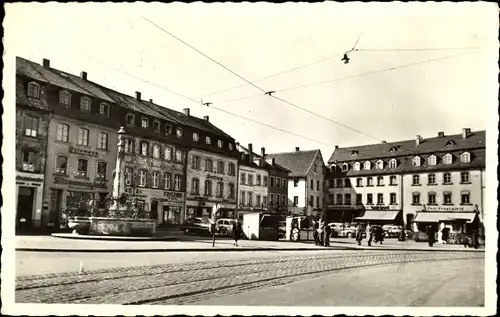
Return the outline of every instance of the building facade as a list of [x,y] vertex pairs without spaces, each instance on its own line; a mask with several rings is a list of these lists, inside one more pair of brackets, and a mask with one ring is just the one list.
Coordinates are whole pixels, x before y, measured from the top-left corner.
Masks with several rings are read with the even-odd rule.
[[[391,143],[385,143],[345,148],[336,148],[328,162],[331,170],[328,177],[328,205],[331,218],[345,221],[356,218],[375,221],[398,222],[414,232],[421,231],[430,224],[435,225],[441,229],[448,228],[452,232],[459,232],[464,227],[473,227],[475,222],[481,223],[484,215],[483,196],[484,192],[485,148],[485,131],[472,132],[466,127],[461,134],[449,135],[439,132],[437,137],[424,139],[418,136],[413,140]],[[339,212],[352,211],[349,217],[339,217]]]
[[45,178],[45,163],[47,156],[47,148],[48,128],[50,117],[46,92],[42,81],[38,78],[32,78],[28,76],[17,76],[16,81],[16,175],[16,232],[28,231],[41,226],[43,221],[44,206],[43,199],[43,194]]
[[269,154],[265,157],[269,159],[274,159],[277,164],[291,171],[288,178],[288,184],[287,188],[288,200],[292,203],[288,205],[288,213],[294,215],[321,216],[323,212],[324,192],[323,193],[324,175],[324,162],[320,150],[302,151],[298,148],[293,152]]

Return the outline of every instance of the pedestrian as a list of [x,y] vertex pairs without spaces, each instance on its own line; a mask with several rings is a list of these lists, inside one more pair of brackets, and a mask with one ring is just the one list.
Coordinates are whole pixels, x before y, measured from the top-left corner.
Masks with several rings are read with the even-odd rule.
[[313,228],[313,236],[315,243],[316,246],[318,246],[320,245],[319,234],[319,222],[314,219],[312,220]]
[[235,240],[234,246],[238,246],[238,240],[240,239],[242,232],[242,228],[241,224],[238,219],[239,218],[235,218],[235,221],[233,225],[232,232],[233,239]]
[[479,248],[479,236],[478,231],[477,229],[473,229],[472,234],[472,243],[471,243],[474,248],[477,249]]
[[362,234],[362,227],[361,223],[358,222],[356,229],[356,240],[359,246],[360,244],[361,246],[362,237],[363,239]]
[[431,248],[432,247],[435,241],[435,233],[434,229],[432,225],[428,225],[427,230],[428,240],[428,244]]
[[319,245],[322,246],[324,245],[324,232],[325,224],[323,219],[321,216],[319,223]]
[[368,238],[368,246],[371,246],[371,243],[373,239],[373,231],[371,226],[369,222],[368,221],[366,228],[366,234]]
[[324,244],[325,247],[329,247],[330,245],[331,228],[329,225],[327,225],[325,226],[324,235],[325,235]]

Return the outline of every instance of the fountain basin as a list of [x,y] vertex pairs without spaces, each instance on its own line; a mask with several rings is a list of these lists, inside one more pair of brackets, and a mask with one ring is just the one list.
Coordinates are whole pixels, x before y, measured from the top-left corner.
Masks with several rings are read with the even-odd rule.
[[143,219],[121,218],[95,217],[89,217],[90,224],[89,233],[90,235],[107,236],[117,236],[140,237],[151,237],[155,235],[156,231],[157,221],[153,219]]
[[68,220],[68,227],[73,230],[74,235],[75,234],[87,234],[89,231],[91,225],[91,221],[88,218],[84,217],[76,217]]

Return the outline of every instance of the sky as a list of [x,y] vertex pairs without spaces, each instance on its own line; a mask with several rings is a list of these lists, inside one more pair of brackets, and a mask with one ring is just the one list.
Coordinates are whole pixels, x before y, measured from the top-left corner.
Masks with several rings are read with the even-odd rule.
[[[129,95],[140,91],[144,99],[152,99],[160,105],[181,111],[190,107],[191,114],[199,117],[210,115],[210,121],[244,145],[252,142],[254,150],[264,146],[269,153],[294,151],[296,146],[303,150],[320,149],[326,162],[336,146],[349,146],[414,139],[416,135],[433,138],[440,131],[456,135],[464,129],[485,130],[492,117],[497,121],[498,29],[498,7],[491,3],[406,3],[232,4],[174,4],[99,4],[18,3],[6,4],[4,60],[14,62],[17,55],[42,64],[42,58],[50,58],[52,67],[76,74],[86,71],[90,80]],[[273,95],[309,111],[304,111],[269,96],[155,26],[146,18],[247,80],[252,81],[320,60],[324,61],[254,83],[263,91],[276,91]],[[297,134],[292,135],[210,108],[215,107]],[[352,48],[358,39],[355,51],[349,54],[350,62],[346,65],[340,60],[344,52]],[[241,87],[216,94],[211,93],[236,86]],[[211,102],[211,107],[202,106],[200,100]]]

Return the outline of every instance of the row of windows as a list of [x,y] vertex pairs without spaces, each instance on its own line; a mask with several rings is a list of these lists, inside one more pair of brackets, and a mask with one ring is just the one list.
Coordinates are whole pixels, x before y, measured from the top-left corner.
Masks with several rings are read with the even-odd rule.
[[[160,159],[162,155],[161,154],[161,146],[158,144],[151,144],[147,141],[139,141],[139,149],[138,154],[145,157],[151,156],[154,158]],[[165,146],[163,150],[163,159],[170,161],[182,162],[183,155],[181,150],[176,150],[175,153],[171,147]],[[130,154],[135,153],[135,141],[129,138],[125,139],[124,149],[125,153]]]
[[[208,172],[214,172],[220,174],[225,174],[225,163],[222,161],[218,161],[216,166],[214,166],[214,161],[210,158],[204,158],[204,170]],[[192,169],[199,170],[201,170],[201,157],[197,156],[193,156],[192,159]],[[228,166],[228,170],[227,174],[230,175],[235,176],[236,174],[236,165],[233,163],[229,163]]]
[[[171,190],[180,191],[182,188],[182,176],[178,174],[173,175],[170,173],[161,173],[157,171],[152,171],[154,172],[150,172],[150,181],[151,179],[150,187],[155,188],[160,188],[160,182],[163,181],[163,188],[167,190]],[[146,187],[148,183],[147,181],[148,177],[148,171],[140,169],[137,174],[137,186],[142,187]],[[133,169],[130,167],[125,167],[125,185],[132,186],[133,174]]]
[[[332,194],[329,195],[329,204],[351,205],[351,194],[337,194],[334,201],[334,195]],[[470,191],[461,191],[461,204],[470,204]],[[442,204],[452,204],[452,193],[447,191],[443,192],[443,197]],[[415,191],[412,195],[412,204],[417,205],[421,204],[420,193]],[[437,204],[436,193],[434,192],[429,192],[428,197],[427,204]],[[370,205],[374,204],[374,194],[368,193],[366,196],[366,204]],[[397,193],[390,193],[389,198],[389,204],[397,204]],[[380,205],[384,204],[384,194],[379,192],[376,196],[377,199],[376,204]],[[362,198],[362,194],[356,194],[356,204],[359,205],[363,204]]]
[[273,194],[272,192],[269,196],[269,202],[267,196],[263,195],[264,196],[258,195],[260,194],[255,195],[255,204],[253,198],[253,193],[251,192],[240,191],[240,206],[244,206],[262,208],[269,206],[280,206],[287,207],[287,196],[285,195]]
[[[350,179],[337,179],[335,184],[333,180],[329,180],[329,188],[338,187],[350,187],[351,185]],[[460,172],[460,183],[465,184],[470,183],[470,172]],[[452,173],[443,173],[443,185],[452,184]],[[436,180],[436,174],[427,174],[427,185],[437,185]],[[416,186],[421,185],[421,175],[412,175],[412,185]],[[389,185],[397,185],[397,176],[389,176]],[[384,177],[380,176],[376,178],[377,186],[384,186]],[[374,186],[374,178],[370,177],[366,177],[366,186]],[[356,187],[360,187],[364,186],[362,178],[356,178]]]
[[[471,204],[470,203],[470,192],[468,191],[461,191],[460,196],[460,204],[465,205]],[[448,191],[444,191],[442,197],[442,204],[447,205],[452,205],[453,203],[452,197],[452,193]],[[427,197],[427,204],[432,205],[437,204],[436,193],[437,192],[428,192]],[[421,196],[419,192],[413,192],[412,195],[412,204],[415,205],[419,205],[422,203],[421,200]]]
[[[200,180],[197,178],[193,178],[191,184],[191,195],[200,195]],[[217,182],[216,185],[215,196],[219,198],[224,198],[224,182]],[[212,180],[205,180],[204,187],[204,196],[213,196],[212,189]],[[235,183],[228,183],[227,198],[234,199],[235,197]]]
[[[57,126],[56,137],[56,141],[68,143],[69,141],[70,126],[67,124],[59,123]],[[77,145],[83,146],[89,146],[89,137],[90,133],[89,129],[78,127]],[[97,148],[104,150],[109,150],[109,134],[104,132],[99,132],[97,140]]]
[[[316,196],[311,195],[309,199],[309,205],[313,207],[314,208],[320,208],[320,197],[318,196],[314,197]],[[294,199],[294,205],[295,203],[295,197]],[[314,202],[316,202],[316,205],[314,205]],[[298,200],[297,198],[297,202],[298,204]]]
[[[135,126],[135,114],[126,114],[126,124],[130,126]],[[173,135],[173,128],[171,124],[165,123],[163,129],[165,135]],[[161,133],[161,124],[159,120],[154,120],[152,128],[155,133]],[[147,129],[150,127],[149,123],[149,119],[145,117],[141,117],[141,128]],[[178,138],[182,138],[184,134],[182,127],[176,127],[175,133]],[[199,133],[195,132],[193,134],[193,142],[199,142],[200,138]],[[205,136],[205,142],[208,146],[212,144],[212,140],[210,136]],[[217,140],[217,146],[222,149],[225,143],[221,140]],[[228,142],[228,149],[232,151],[233,149],[233,144]]]
[[[68,165],[69,161],[68,157],[61,155],[56,156],[56,161],[54,174],[64,176],[68,176]],[[77,159],[77,168],[75,172],[75,177],[80,178],[88,178],[88,172],[89,167],[88,160],[79,158],[81,159]],[[96,179],[106,180],[107,162],[97,162]]]
[[[268,183],[270,187],[282,188],[286,189],[287,185],[287,179],[285,178],[276,177],[272,176],[269,179],[270,179],[270,183],[269,184],[268,181],[268,176],[256,175],[256,181],[255,185],[267,187]],[[241,173],[240,178],[240,184],[245,185],[254,185],[254,181],[253,174],[251,174]]]
[[[316,190],[319,191],[320,189],[320,181],[316,181]],[[311,179],[310,182],[310,188],[314,190],[314,180]],[[298,182],[299,181],[294,181],[294,185],[296,188],[297,186],[295,186],[295,182],[297,182],[297,184],[298,186]]]
[[[449,165],[453,163],[454,158],[452,154],[448,153],[443,156],[442,160],[443,164]],[[470,163],[471,159],[471,156],[469,152],[465,152],[460,155],[460,163]],[[423,158],[416,156],[412,158],[412,166],[418,167],[423,164]],[[432,155],[427,158],[427,165],[432,166],[437,165],[437,155]],[[375,164],[376,169],[381,170],[385,168],[385,162],[382,160],[378,160]],[[395,159],[391,159],[388,164],[389,168],[396,168],[398,165],[398,161]],[[352,165],[353,171],[361,171],[361,162],[356,162]],[[363,163],[363,170],[371,170],[371,161],[367,161]],[[345,163],[341,165],[342,172],[347,172],[349,169],[349,163]]]

